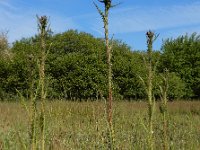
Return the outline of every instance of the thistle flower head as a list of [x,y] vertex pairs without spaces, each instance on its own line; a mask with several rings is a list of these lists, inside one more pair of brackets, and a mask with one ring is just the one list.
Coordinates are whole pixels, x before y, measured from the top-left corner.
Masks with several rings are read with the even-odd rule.
[[153,43],[154,39],[154,31],[153,33],[150,29],[149,32],[148,30],[146,34],[147,40],[147,44],[149,45],[150,44],[151,45]]
[[42,29],[44,29],[48,26],[47,25],[48,20],[46,16],[42,16],[38,18],[40,24]]
[[112,7],[111,3],[112,5],[112,0],[97,0],[100,2],[105,4],[106,8],[111,8]]
[[153,33],[150,29],[146,34],[147,38],[149,39],[153,39],[154,35],[154,31]]

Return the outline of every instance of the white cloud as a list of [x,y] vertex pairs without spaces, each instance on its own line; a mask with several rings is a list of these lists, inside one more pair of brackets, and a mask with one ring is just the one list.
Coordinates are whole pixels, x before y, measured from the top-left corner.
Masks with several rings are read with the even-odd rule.
[[[193,3],[186,5],[160,6],[149,7],[147,6],[131,6],[124,8],[117,7],[111,10],[109,26],[110,28],[110,35],[115,34],[116,36],[119,35],[123,38],[124,34],[135,32],[144,32],[150,29],[157,31],[162,30],[162,34],[159,38],[172,37],[183,33],[196,31],[199,29],[198,25],[200,25],[200,3]],[[100,36],[104,36],[103,24],[101,18],[95,8],[91,13],[81,14],[76,13],[75,16],[71,16],[67,17],[66,14],[62,14],[62,12],[54,10],[44,10],[44,8],[41,10],[32,6],[27,2],[21,1],[14,5],[11,0],[0,0],[0,30],[10,30],[8,35],[10,43],[23,37],[28,37],[38,33],[37,29],[36,14],[41,15],[46,14],[44,15],[50,16],[51,29],[55,32],[61,32],[71,28],[85,31]]]
[[5,2],[0,0],[0,23],[1,21],[0,27],[0,31],[3,30],[7,30],[9,31],[8,36],[10,44],[16,40],[20,40],[23,37],[29,37],[34,35],[37,34],[38,30],[37,29],[37,25],[36,14],[41,15],[46,14],[44,15],[50,16],[50,23],[52,31],[56,33],[64,31],[68,29],[74,28],[78,28],[79,27],[73,20],[73,19],[58,15],[55,14],[46,10],[33,10],[35,9],[29,7],[17,8],[11,3]]
[[0,4],[1,8],[3,8],[7,10],[17,10],[17,7],[14,7],[14,6],[10,4],[8,0],[7,1],[3,0],[0,0]]

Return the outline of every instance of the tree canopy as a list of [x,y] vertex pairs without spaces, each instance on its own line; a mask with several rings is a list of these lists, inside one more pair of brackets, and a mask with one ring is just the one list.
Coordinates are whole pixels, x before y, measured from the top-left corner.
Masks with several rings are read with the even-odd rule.
[[[56,34],[49,34],[47,38],[47,44],[48,56],[46,62],[46,76],[48,79],[48,98],[51,99],[59,98],[66,99],[100,99],[107,96],[106,89],[106,80],[107,76],[106,69],[106,56],[104,39],[96,38],[90,34],[83,32],[79,32],[76,30],[69,30],[65,32]],[[167,39],[163,44],[161,51],[153,52],[153,58],[159,58],[158,68],[155,79],[154,96],[159,98],[159,86],[163,69],[167,68],[169,71],[169,99],[186,98],[200,98],[200,67],[200,48],[199,35],[193,34],[190,36],[187,35],[179,37],[176,39]],[[25,38],[15,42],[9,50],[12,55],[12,59],[0,59],[0,99],[11,99],[17,96],[17,90],[28,96],[28,91],[30,87],[30,83],[33,82],[35,89],[37,87],[38,71],[38,56],[39,42],[38,35],[30,38]],[[112,59],[113,77],[113,89],[115,99],[143,99],[146,97],[144,88],[140,81],[139,76],[145,77],[145,69],[143,60],[146,54],[144,51],[132,51],[128,45],[118,40],[113,40],[113,55]]]
[[162,47],[162,50],[161,65],[162,68],[168,68],[170,72],[172,72],[176,74],[184,83],[186,87],[185,88],[185,97],[195,98],[199,98],[200,96],[200,45],[200,36],[196,34],[198,33],[193,33],[193,34],[189,36],[190,35],[181,36],[176,39],[167,39],[164,43]]

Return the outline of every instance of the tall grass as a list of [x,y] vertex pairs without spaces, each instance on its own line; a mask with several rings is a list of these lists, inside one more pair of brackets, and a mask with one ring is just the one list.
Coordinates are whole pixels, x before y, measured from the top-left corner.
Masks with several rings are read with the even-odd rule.
[[[106,117],[104,113],[104,102],[87,102],[53,101],[48,101],[45,106],[46,110],[46,123],[49,123],[46,127],[46,135],[45,148],[54,150],[61,149],[106,149],[108,148],[107,132],[105,119]],[[144,125],[148,125],[148,111],[146,110],[147,104],[146,102],[115,102],[113,106],[114,113],[113,122],[113,127],[115,131],[115,149],[148,149],[149,145],[146,139],[149,134]],[[200,143],[200,128],[199,130],[200,122],[200,102],[186,102],[179,101],[175,102],[169,102],[168,105],[168,149],[185,149],[190,150],[199,149]],[[18,133],[25,146],[29,144],[28,123],[28,119],[24,109],[23,110],[21,104],[12,102],[2,102],[0,105],[0,142],[3,148],[1,149],[10,149],[8,150],[22,149],[22,145],[20,143]],[[162,115],[158,112],[155,112],[154,131],[155,140],[154,149],[162,149],[163,145],[163,141],[162,137],[163,133]],[[37,138],[41,133],[36,132]],[[154,107],[159,108],[159,104]],[[29,105],[28,101],[27,105]]]

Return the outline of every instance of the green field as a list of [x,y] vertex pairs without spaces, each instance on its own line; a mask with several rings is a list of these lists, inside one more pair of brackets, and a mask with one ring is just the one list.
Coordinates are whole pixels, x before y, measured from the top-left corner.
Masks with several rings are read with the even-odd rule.
[[[87,150],[100,149],[108,149],[108,141],[107,128],[108,126],[106,121],[105,106],[104,102],[79,102],[57,101],[48,101],[46,108],[46,120],[47,124],[46,129],[46,149],[63,150],[76,150],[83,149]],[[115,142],[114,145],[115,149],[125,150],[134,149],[148,149],[147,139],[148,135],[147,128],[147,122],[148,118],[147,113],[147,106],[145,102],[119,102],[114,102],[114,115],[113,119],[114,137]],[[168,121],[168,144],[171,149],[177,150],[181,149],[190,150],[197,150],[200,146],[200,102],[188,102],[181,101],[177,102],[170,102],[168,105],[169,110]],[[28,114],[22,104],[15,102],[0,102],[0,149],[4,150],[15,150],[30,149],[29,132],[29,120]],[[159,111],[159,104],[157,104],[156,114],[154,120],[154,132],[155,149],[162,149],[163,138],[162,137],[162,123],[161,114]],[[37,134],[38,149],[40,149],[40,135]],[[37,131],[40,129],[37,126]]]

